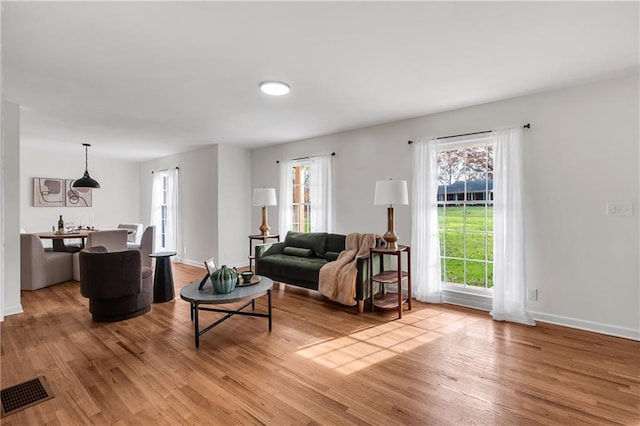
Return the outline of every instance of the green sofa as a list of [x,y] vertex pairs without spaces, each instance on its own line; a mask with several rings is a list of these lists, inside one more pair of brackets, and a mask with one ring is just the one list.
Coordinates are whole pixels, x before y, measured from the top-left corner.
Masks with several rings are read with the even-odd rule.
[[[255,247],[255,254],[256,274],[268,277],[276,281],[314,290],[318,290],[319,271],[322,266],[331,261],[336,260],[341,251],[345,249],[346,235],[321,232],[311,233],[304,233],[289,231],[283,242],[262,244]],[[364,302],[369,296],[369,255],[357,258],[356,299],[359,311],[363,312]],[[380,272],[379,257],[375,255],[374,262],[374,273]],[[375,293],[379,290],[376,282]],[[377,245],[383,244],[379,239]]]

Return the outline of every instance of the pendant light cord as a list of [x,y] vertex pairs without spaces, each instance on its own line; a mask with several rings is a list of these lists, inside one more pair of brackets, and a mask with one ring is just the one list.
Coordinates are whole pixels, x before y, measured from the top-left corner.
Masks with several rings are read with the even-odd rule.
[[88,147],[92,145],[85,143],[82,144],[85,146],[85,174],[89,175],[88,174]]

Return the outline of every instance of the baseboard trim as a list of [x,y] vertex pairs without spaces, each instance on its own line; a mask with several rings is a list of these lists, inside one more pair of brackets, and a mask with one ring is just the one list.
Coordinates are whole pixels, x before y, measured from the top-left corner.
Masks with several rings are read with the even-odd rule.
[[204,264],[202,261],[198,262],[188,259],[182,258],[180,262],[191,266],[198,267],[202,269],[205,269]]
[[[562,326],[623,338],[640,341],[640,329],[635,329],[580,319],[556,315],[533,311],[528,312],[535,320]],[[490,312],[492,308],[492,297],[488,296],[474,294],[448,289],[442,291],[444,303]]]
[[583,330],[603,334],[639,341],[640,341],[640,330],[608,324],[573,318],[549,314],[540,312],[530,311],[531,316],[536,320],[549,323]]
[[24,312],[22,307],[21,304],[19,304],[14,306],[4,307],[3,318],[7,316],[18,314],[20,314]]

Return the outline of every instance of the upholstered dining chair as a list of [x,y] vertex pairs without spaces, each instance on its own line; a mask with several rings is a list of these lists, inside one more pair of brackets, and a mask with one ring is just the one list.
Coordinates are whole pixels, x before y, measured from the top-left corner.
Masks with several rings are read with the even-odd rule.
[[118,224],[117,229],[126,229],[134,231],[130,233],[127,238],[127,244],[129,248],[138,248],[135,246],[139,246],[142,237],[143,229],[143,225],[138,223],[128,223],[124,224]]
[[146,227],[141,237],[140,244],[138,245],[128,244],[129,250],[140,250],[142,257],[142,262],[143,266],[152,267],[152,259],[148,256],[155,251],[155,225],[151,225]]
[[[102,246],[106,248],[108,252],[124,251],[127,250],[127,241],[128,229],[113,229],[111,230],[107,230],[91,232],[88,235],[86,241],[86,248],[98,246]],[[73,279],[77,281],[81,280],[79,256],[79,252],[73,254]]]
[[86,248],[79,252],[80,269],[80,284],[81,294],[89,299],[89,308],[93,321],[100,322],[108,322],[119,321],[145,314],[150,310],[153,299],[153,274],[151,268],[141,266],[141,253],[137,250],[127,250],[115,252],[108,252],[104,246],[95,246]]
[[20,235],[20,264],[21,276],[20,280],[21,290],[35,290],[55,284],[71,280],[73,276],[72,272],[73,262],[72,258],[73,254],[69,252],[55,252],[45,251],[44,247],[40,238],[35,234],[24,233]]

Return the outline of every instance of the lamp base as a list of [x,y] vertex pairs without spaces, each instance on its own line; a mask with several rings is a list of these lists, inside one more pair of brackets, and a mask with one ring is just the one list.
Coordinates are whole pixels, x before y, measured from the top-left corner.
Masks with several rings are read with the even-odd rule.
[[263,205],[262,210],[262,223],[259,229],[261,233],[260,235],[263,236],[267,236],[271,235],[269,233],[270,227],[267,222],[267,207]]
[[260,229],[260,235],[263,236],[270,236],[270,231],[269,233],[270,227],[266,228],[268,229],[264,229],[262,226],[258,229]]
[[391,205],[388,209],[388,228],[387,232],[383,236],[384,241],[385,239],[386,245],[386,249],[393,250],[398,250],[398,236],[395,232],[394,225],[394,210]]
[[399,246],[397,242],[398,241],[387,241],[385,236],[382,237],[385,238],[386,244],[385,248],[388,250],[398,250]]

